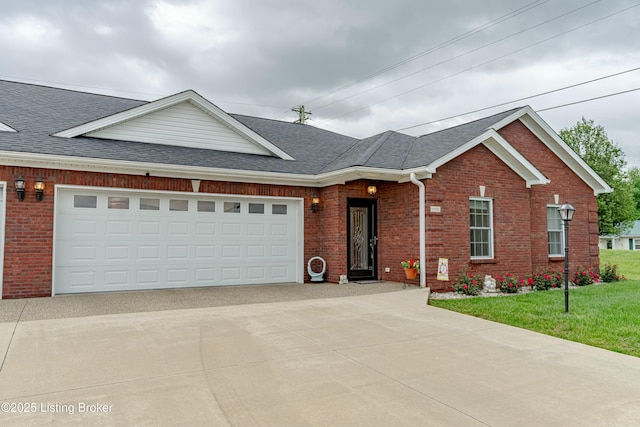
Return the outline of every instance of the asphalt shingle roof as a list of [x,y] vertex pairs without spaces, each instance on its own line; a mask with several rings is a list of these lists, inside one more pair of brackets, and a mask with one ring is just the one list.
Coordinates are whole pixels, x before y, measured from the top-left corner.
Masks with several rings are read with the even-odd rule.
[[148,102],[0,80],[0,121],[19,132],[0,132],[0,151],[11,151],[101,159],[146,162],[150,163],[317,175],[321,173],[357,166],[402,170],[426,165],[478,136],[494,124],[516,111],[512,110],[452,128],[419,137],[414,137],[391,131],[360,140],[310,126],[242,115],[229,114],[236,120],[251,129],[294,158],[293,161],[267,156],[182,147],[82,137],[66,138],[50,136],[55,133],[146,104]]

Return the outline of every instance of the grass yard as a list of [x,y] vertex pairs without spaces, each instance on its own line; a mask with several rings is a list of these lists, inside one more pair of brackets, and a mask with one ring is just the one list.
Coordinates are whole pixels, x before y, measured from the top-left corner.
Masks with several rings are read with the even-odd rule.
[[569,290],[570,314],[564,315],[564,290],[542,291],[505,297],[483,298],[482,297],[446,300],[432,300],[431,305],[514,326],[634,356],[640,358],[640,252],[626,251],[601,250],[601,265],[608,263],[618,265],[618,274],[624,275],[630,280],[588,286]]
[[640,251],[615,250],[608,249],[606,250],[600,249],[600,260],[601,266],[607,263],[618,266],[618,272],[626,276],[627,279],[640,280]]

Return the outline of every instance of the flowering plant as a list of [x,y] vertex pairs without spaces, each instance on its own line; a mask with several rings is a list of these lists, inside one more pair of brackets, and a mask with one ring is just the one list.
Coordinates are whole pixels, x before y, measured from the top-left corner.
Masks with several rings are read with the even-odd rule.
[[456,282],[453,287],[454,292],[463,294],[468,295],[478,295],[483,286],[482,281],[479,275],[473,276],[469,275],[465,272],[456,278]]
[[590,285],[599,280],[599,275],[595,272],[587,269],[579,268],[575,273],[574,277],[573,282],[576,286],[581,286]]
[[514,276],[510,274],[506,274],[505,276],[496,276],[495,278],[497,286],[501,292],[506,293],[517,293],[521,289],[525,282],[523,278],[519,280]]
[[418,260],[407,260],[401,262],[402,267],[406,269],[412,269],[416,270],[417,273],[420,273],[420,264]]
[[610,282],[622,280],[626,280],[626,277],[624,275],[620,276],[617,271],[617,265],[614,265],[607,263],[601,269],[601,273],[600,277],[603,282]]
[[547,271],[535,273],[530,279],[529,282],[532,286],[534,290],[547,290],[553,288],[558,288],[562,286],[563,281],[561,273],[554,270],[545,270]]

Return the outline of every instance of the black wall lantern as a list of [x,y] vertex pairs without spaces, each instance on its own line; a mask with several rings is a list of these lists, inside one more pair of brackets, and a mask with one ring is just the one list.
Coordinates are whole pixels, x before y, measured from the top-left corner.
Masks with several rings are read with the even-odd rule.
[[320,202],[320,198],[316,195],[315,194],[312,198],[312,202],[311,207],[312,212],[317,212],[317,209]]
[[15,190],[17,194],[20,201],[23,201],[25,197],[25,182],[21,175],[15,181]]
[[43,181],[42,182],[42,177],[38,177],[37,181],[35,182],[34,187],[36,194],[36,200],[38,201],[42,201],[44,192],[45,185]]

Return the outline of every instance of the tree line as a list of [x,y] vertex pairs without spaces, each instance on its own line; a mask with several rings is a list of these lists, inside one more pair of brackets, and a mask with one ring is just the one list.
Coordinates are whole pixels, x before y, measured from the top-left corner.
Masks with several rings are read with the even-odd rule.
[[599,226],[599,235],[619,235],[630,229],[633,225],[634,221],[640,219],[640,168],[636,166],[626,170],[627,165],[624,152],[615,142],[608,137],[604,128],[593,121],[583,118],[572,127],[562,129],[558,135],[614,190],[610,193],[597,195]]

